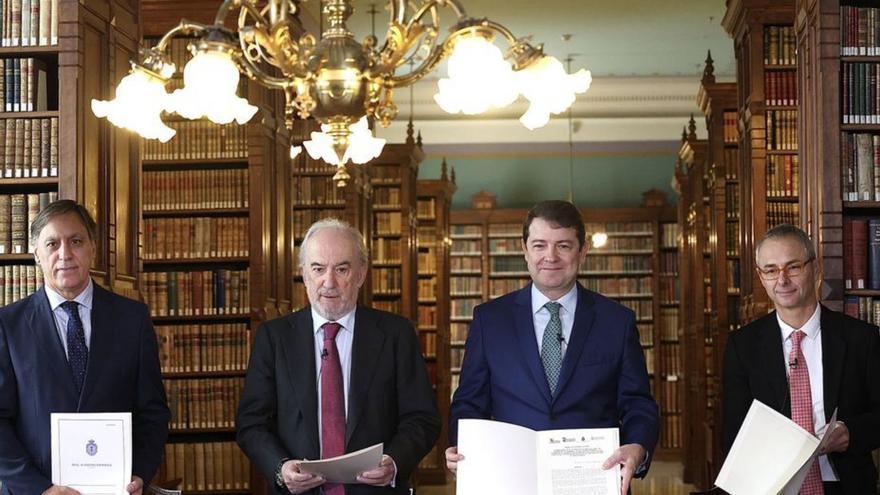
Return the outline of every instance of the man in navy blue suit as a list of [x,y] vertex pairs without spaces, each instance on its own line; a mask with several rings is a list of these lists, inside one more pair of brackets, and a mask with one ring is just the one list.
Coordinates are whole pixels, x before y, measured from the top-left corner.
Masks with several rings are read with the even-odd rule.
[[156,336],[144,304],[114,294],[94,284],[88,273],[96,255],[96,225],[85,208],[71,200],[59,200],[43,209],[30,226],[35,258],[43,273],[45,286],[26,298],[0,309],[0,495],[76,495],[78,491],[51,483],[50,414],[56,412],[132,412],[132,482],[126,487],[129,493],[140,495],[158,469],[168,432],[167,423],[170,418],[160,374]]
[[538,430],[619,427],[621,446],[605,462],[604,469],[621,464],[622,494],[626,494],[632,477],[645,475],[658,437],[659,421],[657,405],[650,393],[649,380],[636,326],[634,313],[620,304],[582,287],[577,281],[577,274],[587,252],[584,223],[577,208],[569,202],[552,200],[539,203],[529,213],[524,223],[522,245],[532,284],[476,308],[467,339],[459,386],[455,393],[450,410],[449,439],[451,447],[446,452],[447,467],[454,473],[458,462],[466,462],[467,452],[457,452],[458,419],[467,418],[494,419]]

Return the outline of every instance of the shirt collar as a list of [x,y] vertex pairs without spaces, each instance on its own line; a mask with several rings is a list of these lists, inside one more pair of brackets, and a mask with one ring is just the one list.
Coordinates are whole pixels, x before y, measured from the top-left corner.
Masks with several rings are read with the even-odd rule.
[[[567,293],[554,302],[560,303],[563,309],[570,314],[574,314],[577,302],[577,292],[578,286],[576,283]],[[539,290],[537,288],[533,282],[531,285],[531,295],[533,315],[540,311],[550,299]]]
[[[355,318],[356,307],[334,322],[341,324],[342,330],[353,331],[354,320]],[[318,314],[313,305],[311,307],[311,313],[314,326],[313,330],[316,335],[323,325],[329,321],[331,321]]]
[[776,317],[782,333],[782,338],[783,342],[791,336],[791,334],[798,330],[803,331],[806,339],[816,339],[820,334],[820,321],[821,305],[817,304],[814,313],[800,329],[795,329],[783,321],[777,311]]
[[[87,287],[76,296],[73,300],[83,306],[90,310],[92,309],[93,295],[94,291],[93,282],[90,277],[89,279]],[[62,303],[69,301],[64,297],[47,285],[44,285],[45,291],[49,301],[52,310],[55,311]]]

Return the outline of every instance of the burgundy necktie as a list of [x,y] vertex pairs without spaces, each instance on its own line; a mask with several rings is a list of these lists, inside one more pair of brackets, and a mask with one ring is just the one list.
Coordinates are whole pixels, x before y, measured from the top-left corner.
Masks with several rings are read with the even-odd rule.
[[[346,423],[343,379],[340,359],[335,339],[341,327],[337,322],[327,322],[322,326],[324,333],[321,372],[321,406],[322,416],[321,421],[322,435],[321,456],[323,460],[345,454],[345,435]],[[343,484],[333,483],[326,483],[323,487],[323,494],[328,495],[345,495]]]
[[[813,410],[809,374],[806,361],[801,349],[801,341],[805,336],[804,332],[797,330],[792,335],[792,347],[789,357],[790,368],[789,385],[790,391],[792,420],[811,434],[814,434]],[[817,458],[813,463],[800,490],[800,495],[824,495],[824,490]]]

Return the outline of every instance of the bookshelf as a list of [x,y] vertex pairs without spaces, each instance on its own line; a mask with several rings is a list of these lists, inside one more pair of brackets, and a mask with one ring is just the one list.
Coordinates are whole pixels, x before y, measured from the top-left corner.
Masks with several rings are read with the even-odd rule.
[[416,179],[419,165],[425,157],[420,145],[413,138],[413,130],[410,124],[405,144],[387,144],[378,158],[370,162],[367,170],[372,190],[371,225],[371,246],[372,254],[370,275],[372,302],[372,307],[402,315],[417,325],[418,300],[417,235],[418,223],[416,211]]
[[[449,314],[450,272],[449,268],[450,230],[450,208],[452,197],[456,189],[454,169],[450,177],[447,173],[447,163],[443,160],[440,178],[435,180],[418,180],[416,185],[418,230],[417,238],[418,260],[418,330],[426,363],[434,389],[438,409],[442,417],[447,417],[449,409],[449,382],[447,373],[449,353]],[[444,422],[438,442],[429,454],[421,461],[417,474],[418,484],[436,485],[446,483],[445,451],[446,447],[446,426]]]
[[[251,493],[250,466],[234,442],[234,409],[240,397],[249,355],[251,327],[251,207],[248,127],[232,125],[219,126],[204,120],[191,121],[173,120],[168,124],[178,131],[174,139],[165,144],[146,140],[142,142],[143,220],[141,285],[144,300],[148,304],[160,344],[160,363],[172,418],[162,471],[157,479],[180,479],[180,488],[186,493],[221,491],[231,493]],[[172,39],[169,51],[175,64],[181,68],[192,57],[186,47],[192,39]],[[169,84],[170,91],[182,85],[180,73]]]
[[[643,206],[631,208],[581,209],[588,237],[595,232],[608,232],[609,242],[605,247],[590,249],[578,279],[586,286],[616,300],[634,311],[650,376],[652,391],[661,407],[663,433],[657,455],[662,458],[676,458],[681,452],[681,402],[685,399],[681,390],[681,354],[679,334],[676,244],[677,229],[674,209],[667,205],[663,192],[651,191],[644,195]],[[450,257],[450,394],[457,388],[465,342],[474,307],[493,298],[526,286],[530,279],[521,249],[523,221],[528,211],[524,209],[503,209],[495,207],[494,194],[483,191],[474,196],[475,208],[452,211],[450,233],[452,243]]]
[[[801,204],[809,204],[800,193],[802,183],[806,182],[799,170],[800,162],[798,136],[798,71],[795,29],[794,0],[729,0],[722,24],[734,41],[737,64],[737,124],[739,131],[739,176],[741,241],[740,262],[742,267],[754,266],[754,243],[770,228],[781,223],[801,224]],[[740,322],[745,323],[767,313],[771,306],[754,270],[746,270],[742,275],[741,287]]]

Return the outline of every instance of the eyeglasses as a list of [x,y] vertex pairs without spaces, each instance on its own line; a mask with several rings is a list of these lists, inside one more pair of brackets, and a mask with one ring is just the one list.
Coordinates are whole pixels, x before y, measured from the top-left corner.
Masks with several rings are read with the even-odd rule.
[[777,280],[784,272],[788,278],[799,276],[804,273],[807,265],[814,260],[814,258],[810,258],[801,262],[792,262],[781,268],[777,267],[762,268],[758,267],[757,269],[762,279],[769,281]]

